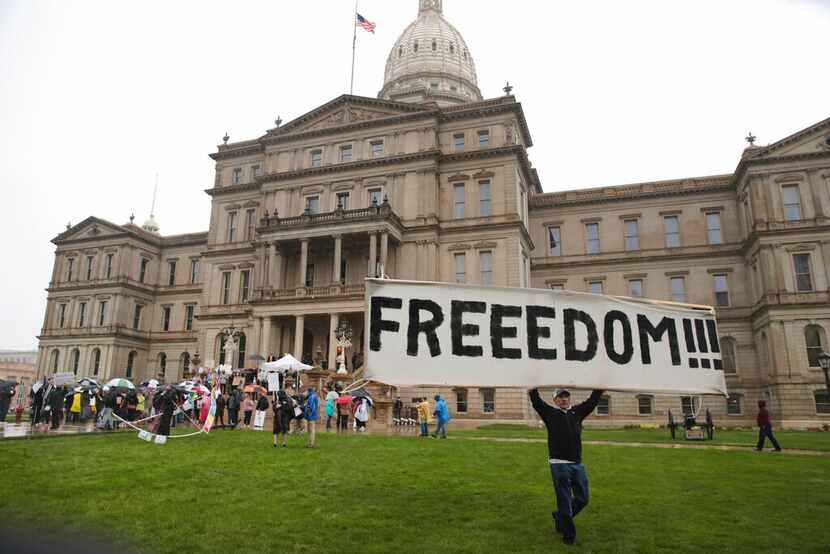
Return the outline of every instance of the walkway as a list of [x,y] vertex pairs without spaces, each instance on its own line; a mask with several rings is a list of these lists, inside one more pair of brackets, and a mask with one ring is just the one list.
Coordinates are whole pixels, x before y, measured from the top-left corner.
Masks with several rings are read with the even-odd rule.
[[[736,451],[753,452],[754,448],[750,446],[724,445],[678,443],[652,443],[594,440],[585,440],[582,444],[654,448],[673,449],[703,449],[729,451]],[[546,444],[546,439],[495,437],[454,437],[463,440],[502,442],[533,443],[541,443]],[[777,454],[800,455],[819,457],[830,457],[830,452],[826,451],[795,449],[784,449],[779,453],[769,450],[764,451]]]

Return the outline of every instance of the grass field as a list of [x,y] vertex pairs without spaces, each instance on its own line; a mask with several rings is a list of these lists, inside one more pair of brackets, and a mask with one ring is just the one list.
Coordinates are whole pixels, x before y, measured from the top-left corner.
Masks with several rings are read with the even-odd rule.
[[[140,441],[132,433],[0,442],[3,471],[14,490],[0,495],[0,508],[6,519],[25,521],[42,528],[77,529],[129,538],[134,545],[147,552],[325,552],[361,550],[365,552],[549,552],[567,549],[552,533],[550,513],[554,503],[544,444],[467,441],[463,432],[446,441],[403,437],[321,435],[316,450],[301,448],[303,438],[292,438],[288,449],[273,449],[267,433],[216,431],[212,434],[157,446]],[[830,547],[830,458],[711,450],[674,450],[587,445],[583,450],[591,485],[592,503],[578,519],[577,549],[587,552],[827,552]]]

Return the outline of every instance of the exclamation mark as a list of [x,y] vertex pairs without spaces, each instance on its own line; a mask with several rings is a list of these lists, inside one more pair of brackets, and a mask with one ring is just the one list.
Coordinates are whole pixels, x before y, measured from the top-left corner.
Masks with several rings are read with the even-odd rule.
[[[695,339],[691,320],[685,317],[682,321],[687,353],[696,353],[697,349],[695,343]],[[699,368],[699,362],[696,357],[689,357],[688,362],[690,368]]]
[[[716,323],[714,319],[706,320],[706,326],[711,347],[712,353],[718,354],[720,353],[719,342],[717,334]],[[712,360],[714,370],[723,370],[722,360],[718,358]]]

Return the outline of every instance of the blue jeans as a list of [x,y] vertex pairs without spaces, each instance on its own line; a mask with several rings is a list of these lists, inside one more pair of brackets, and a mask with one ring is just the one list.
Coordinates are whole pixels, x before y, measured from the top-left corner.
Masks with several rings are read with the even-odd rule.
[[576,532],[573,519],[589,502],[589,489],[587,476],[584,465],[572,463],[550,464],[552,479],[557,501],[557,509],[556,516],[559,521],[564,537],[569,538],[575,537]]
[[423,421],[420,425],[421,429],[421,436],[428,436],[429,432],[428,427],[428,423],[424,422]]
[[774,446],[775,450],[782,450],[779,444],[773,435],[771,425],[764,425],[759,427],[759,436],[757,446],[757,450],[762,450],[764,446],[765,439],[768,437]]
[[444,421],[438,420],[435,431],[432,435],[436,437],[440,434],[442,438],[447,439],[447,431],[446,427],[448,422]]

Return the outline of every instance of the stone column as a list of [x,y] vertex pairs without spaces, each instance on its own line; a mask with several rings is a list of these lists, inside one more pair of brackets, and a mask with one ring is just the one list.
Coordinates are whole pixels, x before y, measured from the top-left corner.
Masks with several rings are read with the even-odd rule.
[[388,274],[387,268],[388,252],[388,231],[383,231],[381,235],[380,250],[380,265],[382,269],[382,274]]
[[334,236],[334,246],[333,269],[333,273],[332,277],[334,285],[339,285],[341,280],[341,267],[342,245],[342,236],[338,234]]
[[308,239],[301,239],[300,242],[301,246],[300,261],[300,278],[299,287],[305,287],[307,275],[308,249]]
[[377,247],[377,236],[375,232],[370,232],[369,239],[370,239],[369,252],[368,271],[367,276],[371,278],[376,276]]
[[302,360],[303,353],[302,350],[303,346],[304,324],[304,315],[300,314],[295,317],[294,349],[294,355],[298,360]]
[[[260,287],[266,287],[269,283],[269,272],[270,258],[267,256],[269,249],[268,245],[263,244],[260,250],[260,280]],[[268,260],[268,264],[266,264],[266,260]]]
[[275,283],[275,264],[277,255],[276,252],[276,242],[271,242],[268,247],[268,267],[266,272],[265,283],[266,285],[270,285],[273,288],[278,288],[277,283]]
[[260,341],[261,345],[260,350],[260,355],[267,359],[267,358],[270,353],[271,325],[271,315],[261,318],[260,333]]
[[335,333],[339,323],[339,314],[333,312],[330,316],[330,331],[329,342],[328,365],[329,371],[336,371],[336,340]]

